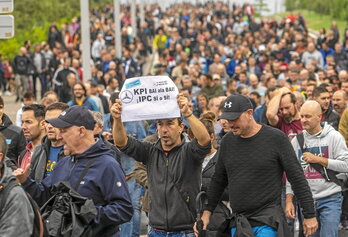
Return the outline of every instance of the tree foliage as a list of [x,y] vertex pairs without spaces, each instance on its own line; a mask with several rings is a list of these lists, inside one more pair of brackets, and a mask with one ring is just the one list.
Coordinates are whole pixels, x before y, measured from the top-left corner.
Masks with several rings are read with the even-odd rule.
[[[12,14],[15,19],[15,34],[14,38],[6,40],[0,40],[0,53],[4,55],[5,58],[13,58],[18,53],[20,45],[21,47],[26,39],[34,43],[38,42],[47,41],[48,29],[49,25],[53,22],[57,22],[58,27],[61,23],[70,22],[72,17],[80,15],[80,0],[14,0],[14,11]],[[112,0],[90,0],[90,7],[97,7],[107,3],[112,3]]]
[[329,15],[336,18],[346,21],[348,24],[348,1],[346,0],[325,1],[321,0],[286,0],[285,4],[288,12],[289,11],[301,9],[306,9],[321,14]]

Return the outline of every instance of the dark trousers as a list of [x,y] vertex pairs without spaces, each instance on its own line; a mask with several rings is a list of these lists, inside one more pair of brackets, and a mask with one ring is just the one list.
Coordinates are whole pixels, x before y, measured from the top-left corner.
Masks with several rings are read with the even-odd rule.
[[4,76],[0,74],[0,81],[3,92],[7,91],[7,80]]
[[40,94],[42,99],[43,97],[43,95],[47,92],[48,88],[48,80],[46,79],[47,75],[46,71],[41,73],[37,73],[33,75],[33,92],[35,96],[36,97],[37,97],[37,93],[36,82],[38,78],[41,86],[41,92]]

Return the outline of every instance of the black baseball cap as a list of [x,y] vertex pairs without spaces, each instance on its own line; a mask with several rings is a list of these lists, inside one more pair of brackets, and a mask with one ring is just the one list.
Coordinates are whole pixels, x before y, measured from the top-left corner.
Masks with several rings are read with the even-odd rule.
[[46,122],[50,123],[53,127],[60,128],[66,128],[72,126],[83,126],[87,129],[89,130],[93,130],[95,125],[95,121],[90,111],[86,108],[84,106],[74,105],[69,108],[61,113],[58,118],[50,119],[46,121]]
[[223,112],[221,116],[218,119],[234,120],[238,118],[241,114],[249,109],[253,109],[253,106],[249,98],[242,95],[231,95],[224,101],[224,105],[222,110]]

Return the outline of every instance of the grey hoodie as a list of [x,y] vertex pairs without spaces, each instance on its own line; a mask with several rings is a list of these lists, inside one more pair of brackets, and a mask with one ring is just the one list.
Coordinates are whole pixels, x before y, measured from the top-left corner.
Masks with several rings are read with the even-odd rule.
[[[319,156],[328,158],[328,169],[342,173],[348,173],[348,150],[343,136],[330,125],[324,122],[323,126],[323,130],[319,133],[315,135],[310,135],[307,131],[303,130],[304,138],[304,149],[313,154]],[[315,200],[327,197],[331,195],[342,191],[341,187],[333,182],[326,181],[322,175],[304,161],[302,159],[302,152],[296,137],[292,141],[292,145],[304,170],[305,176],[308,182],[314,198]],[[287,182],[286,189],[286,193],[293,193],[289,182]],[[336,177],[340,178],[347,174],[340,174]]]
[[[34,213],[30,203],[23,189],[19,186],[16,186],[11,189],[4,207],[0,212],[0,236],[5,236],[12,237],[10,236],[23,237],[27,237],[31,235],[33,230]],[[5,187],[9,183],[11,179],[15,179],[10,168],[5,165],[2,171],[2,177],[0,177],[0,185]],[[0,191],[0,199],[2,198],[2,194]]]

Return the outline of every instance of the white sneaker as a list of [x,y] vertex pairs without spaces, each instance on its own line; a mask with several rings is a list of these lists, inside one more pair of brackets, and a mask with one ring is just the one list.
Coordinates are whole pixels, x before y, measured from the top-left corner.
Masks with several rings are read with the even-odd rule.
[[13,95],[10,91],[6,91],[4,94],[7,96],[12,96]]

